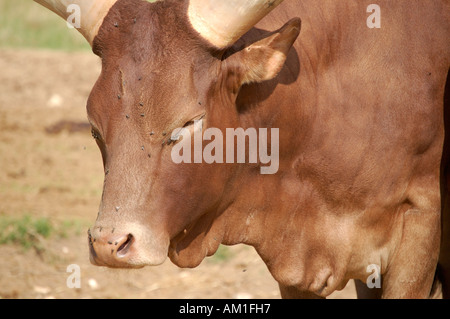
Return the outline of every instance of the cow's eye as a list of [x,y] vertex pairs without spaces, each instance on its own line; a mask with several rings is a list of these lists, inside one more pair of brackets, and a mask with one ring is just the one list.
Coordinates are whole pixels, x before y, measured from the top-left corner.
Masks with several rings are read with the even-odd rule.
[[206,113],[203,113],[186,122],[180,130],[179,128],[177,132],[176,130],[169,139],[169,143],[167,144],[176,143],[179,139],[180,135],[184,134],[183,133],[183,131],[188,130],[190,131],[194,129],[195,131],[196,127],[194,125],[205,118]]
[[195,123],[196,122],[201,120],[204,119],[204,118],[206,114],[204,113],[200,115],[185,123],[183,127],[183,128],[186,127],[194,125]]
[[194,120],[193,120],[186,122],[183,127],[184,128],[190,126],[191,126],[195,123]]

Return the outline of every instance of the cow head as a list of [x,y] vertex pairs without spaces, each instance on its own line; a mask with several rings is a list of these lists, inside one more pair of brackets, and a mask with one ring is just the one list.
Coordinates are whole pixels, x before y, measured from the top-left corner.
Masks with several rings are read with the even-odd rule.
[[[196,266],[206,255],[214,253],[220,243],[220,238],[209,242],[203,240],[212,226],[214,220],[233,200],[233,181],[238,174],[239,166],[231,164],[175,163],[171,156],[172,147],[181,141],[173,140],[173,133],[181,127],[194,133],[210,127],[222,129],[239,126],[239,118],[235,103],[240,87],[246,83],[267,81],[274,78],[283,66],[288,52],[299,33],[300,21],[296,19],[289,22],[282,28],[238,49],[230,47],[281,1],[200,1],[165,0],[153,3],[137,0],[79,1],[82,14],[86,12],[80,31],[92,45],[93,50],[102,60],[102,72],[88,99],[87,110],[94,137],[102,153],[105,175],[103,194],[96,223],[89,231],[91,260],[94,264],[115,267],[137,267],[160,264],[169,256],[177,264],[183,266]],[[63,1],[36,0],[66,18]]]

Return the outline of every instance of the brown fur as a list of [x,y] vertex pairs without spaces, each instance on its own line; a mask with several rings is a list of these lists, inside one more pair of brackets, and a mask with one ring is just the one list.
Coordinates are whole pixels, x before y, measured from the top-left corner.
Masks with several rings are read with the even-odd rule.
[[[208,45],[190,26],[186,16],[187,2],[178,0],[150,3],[134,0],[119,0],[107,16],[94,42],[94,50],[103,60],[102,73],[89,98],[88,115],[97,135],[107,172],[99,217],[90,237],[100,241],[105,231],[135,235],[131,257],[105,261],[105,265],[122,267],[161,263],[167,254],[174,263],[182,267],[195,267],[221,243],[230,245],[243,243],[254,246],[280,285],[283,297],[327,296],[353,278],[366,282],[368,264],[380,264],[383,280],[382,297],[427,297],[430,293],[439,253],[440,231],[440,162],[444,140],[443,101],[445,82],[450,63],[448,3],[435,0],[432,5],[420,1],[378,1],[382,9],[382,29],[369,29],[365,24],[368,1],[346,2],[330,0],[286,1],[230,49],[219,50]],[[202,114],[206,114],[204,127],[280,128],[280,167],[276,175],[259,175],[259,164],[173,164],[167,134]],[[286,66],[267,64],[275,49],[287,52]],[[292,20],[276,32],[272,32],[297,15],[302,19],[302,34],[289,50],[299,31],[299,20]],[[93,262],[103,264],[97,255]]]

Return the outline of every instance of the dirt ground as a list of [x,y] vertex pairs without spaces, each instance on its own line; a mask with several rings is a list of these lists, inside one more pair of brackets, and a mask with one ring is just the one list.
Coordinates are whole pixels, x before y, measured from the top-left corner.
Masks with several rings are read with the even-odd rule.
[[[42,242],[43,250],[28,249],[12,244],[0,245],[0,298],[269,298],[279,298],[278,286],[252,247],[242,245],[226,248],[221,257],[209,257],[196,269],[179,269],[168,260],[164,265],[136,270],[114,270],[92,266],[89,262],[86,230],[95,220],[101,195],[103,176],[101,156],[87,126],[85,106],[88,95],[100,72],[100,60],[89,52],[71,53],[44,51],[0,50],[0,147],[0,217],[29,215],[37,218],[46,217],[56,224],[66,221],[76,221],[80,229],[72,231],[66,237],[52,236]],[[80,267],[81,288],[68,288],[67,280],[71,273],[67,272],[67,267],[74,264]],[[334,293],[330,298],[355,298],[354,286],[350,282],[344,290]]]

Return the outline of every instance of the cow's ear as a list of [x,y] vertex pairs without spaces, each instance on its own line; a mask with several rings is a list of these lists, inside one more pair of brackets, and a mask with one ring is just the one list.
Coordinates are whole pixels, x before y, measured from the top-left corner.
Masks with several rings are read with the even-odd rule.
[[230,57],[235,59],[233,64],[238,63],[238,72],[232,72],[239,77],[234,84],[240,85],[256,82],[258,83],[275,78],[284,66],[288,53],[300,33],[301,21],[298,17],[291,20],[280,29],[269,36],[252,44]]

